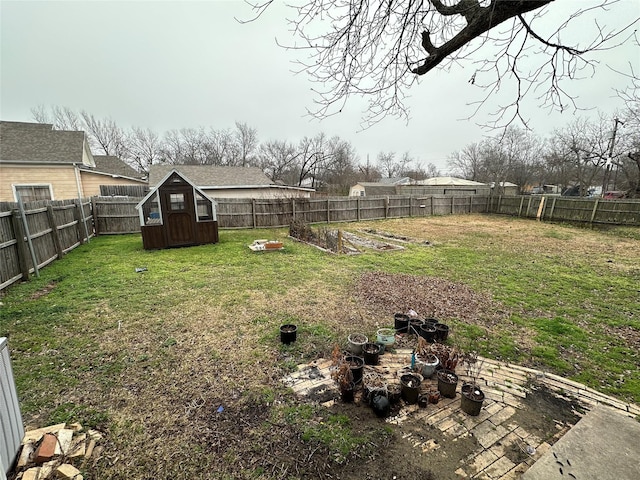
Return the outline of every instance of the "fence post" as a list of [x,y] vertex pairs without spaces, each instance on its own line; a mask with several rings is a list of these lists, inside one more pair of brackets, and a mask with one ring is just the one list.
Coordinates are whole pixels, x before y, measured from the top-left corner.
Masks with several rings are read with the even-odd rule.
[[518,211],[518,217],[522,216],[521,215],[522,207],[523,207],[524,197],[521,197],[521,200],[520,205]]
[[536,218],[539,222],[542,218],[544,209],[546,197],[542,196],[540,200],[539,206],[537,212]]
[[81,245],[85,243],[85,235],[82,228],[83,220],[83,216],[80,211],[82,207],[81,201],[74,200],[74,206],[75,204],[74,213],[74,218],[76,222],[76,228],[78,237]]
[[502,195],[499,195],[497,207],[496,212],[497,213],[499,214],[500,213],[500,209],[501,205]]
[[589,224],[591,225],[593,222],[594,221],[597,210],[599,203],[599,199],[597,198],[596,197],[595,201]]
[[358,195],[357,200],[357,221],[361,221],[361,205],[360,198]]
[[388,216],[389,202],[389,197],[387,196],[385,197],[384,198],[384,217],[386,220]]
[[327,196],[327,209],[326,207],[327,215],[327,223],[330,223],[330,200]]
[[93,217],[94,229],[94,233],[97,237],[99,234],[99,225],[98,212],[98,208],[97,197],[93,196],[91,200]]
[[455,198],[453,195],[451,198],[451,214],[454,214],[454,204]]
[[557,198],[555,197],[553,197],[551,209],[549,216],[549,220],[552,220]]
[[291,198],[292,204],[292,217],[294,223],[296,219],[296,218],[295,197],[294,199],[293,197]]
[[493,204],[491,195],[489,195],[487,196],[486,209],[486,213],[492,213],[491,211]]
[[16,242],[17,247],[18,259],[23,280],[26,281],[29,279],[29,261],[28,263],[29,253],[25,243],[25,232],[22,223],[21,215],[19,210],[13,210],[12,221],[17,243]]
[[528,200],[528,203],[526,212],[525,216],[528,218],[530,214],[531,203],[532,201],[532,197],[530,196]]
[[[79,210],[80,214],[80,218],[82,222],[82,226],[84,231],[84,233],[86,236],[86,242],[89,243],[90,241],[90,236],[88,228],[86,222],[86,217],[84,211],[84,205],[81,197],[78,197],[77,205],[78,205]],[[75,199],[74,202],[75,204]]]
[[252,211],[252,218],[253,228],[255,229],[257,224],[256,217],[256,204],[255,199],[251,199]]
[[473,196],[469,196],[469,214],[473,213]]
[[411,194],[409,197],[409,217],[413,217],[413,200],[412,202],[413,197]]
[[59,259],[63,257],[63,251],[61,245],[59,234],[58,225],[56,223],[52,205],[47,205],[47,215],[51,230],[52,230],[52,235],[55,248]]
[[434,216],[434,198],[432,194],[430,197],[430,216]]

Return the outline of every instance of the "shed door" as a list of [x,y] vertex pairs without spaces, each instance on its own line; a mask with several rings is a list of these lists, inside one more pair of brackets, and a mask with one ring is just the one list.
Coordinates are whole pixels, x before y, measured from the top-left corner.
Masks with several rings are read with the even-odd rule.
[[167,247],[191,245],[197,243],[195,231],[195,210],[193,202],[193,191],[191,187],[184,187],[176,186],[162,189],[161,198],[163,209],[165,233],[167,241]]

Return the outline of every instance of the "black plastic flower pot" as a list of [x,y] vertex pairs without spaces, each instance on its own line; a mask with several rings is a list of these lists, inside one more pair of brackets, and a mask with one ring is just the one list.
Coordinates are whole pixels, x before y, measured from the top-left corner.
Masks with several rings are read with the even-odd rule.
[[485,396],[481,389],[475,385],[469,384],[464,384],[461,388],[461,410],[472,416],[476,416],[480,414]]
[[340,389],[340,393],[342,401],[346,403],[349,403],[354,401],[354,386],[353,384],[348,387],[342,388]]
[[420,328],[420,336],[424,338],[427,342],[432,343],[434,343],[435,339],[436,331],[435,324],[428,323],[424,323]]
[[446,341],[448,337],[449,331],[449,326],[445,324],[441,323],[437,323],[435,326],[435,340],[442,343]]
[[421,381],[421,377],[415,374],[405,374],[400,377],[401,389],[401,395],[404,400],[409,404],[414,404],[418,402],[419,393]]
[[378,344],[374,343],[367,343],[362,347],[364,361],[366,365],[378,365],[379,361],[379,356],[381,348]]
[[397,333],[407,333],[409,323],[409,319],[408,315],[400,313],[396,313],[394,316],[394,327]]
[[410,334],[418,336],[420,335],[420,330],[422,326],[424,323],[424,321],[420,319],[411,319],[409,323],[408,332]]
[[296,341],[297,335],[297,326],[293,324],[285,324],[280,326],[280,339],[283,344],[290,344]]
[[363,370],[365,362],[363,358],[358,356],[349,355],[345,356],[345,360],[350,366],[353,378],[353,383],[357,384],[361,383],[363,375]]
[[458,381],[458,376],[453,372],[449,370],[444,369],[437,372],[438,386],[438,390],[442,396],[449,398],[455,398],[456,394],[456,389]]

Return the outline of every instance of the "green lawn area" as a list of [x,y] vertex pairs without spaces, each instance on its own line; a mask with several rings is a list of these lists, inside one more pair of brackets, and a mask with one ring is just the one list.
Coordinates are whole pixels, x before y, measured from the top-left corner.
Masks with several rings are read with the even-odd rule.
[[[329,354],[333,343],[345,343],[347,334],[357,330],[373,336],[378,327],[393,326],[392,311],[365,305],[354,295],[362,275],[369,272],[436,277],[467,286],[490,299],[506,325],[489,324],[482,316],[473,322],[447,318],[452,327],[451,343],[466,347],[472,345],[483,355],[517,362],[563,375],[624,400],[640,403],[640,229],[622,228],[603,231],[494,216],[470,215],[331,225],[350,231],[368,229],[406,235],[416,240],[400,252],[366,251],[359,255],[331,255],[287,238],[287,230],[221,230],[219,244],[158,251],[143,251],[140,235],[98,237],[43,269],[39,278],[12,287],[0,297],[0,335],[8,337],[24,421],[34,427],[62,421],[78,421],[109,433],[103,460],[85,467],[86,478],[206,478],[203,472],[220,471],[220,478],[272,478],[232,449],[242,448],[249,457],[263,455],[270,445],[262,440],[276,430],[305,442],[322,442],[327,431],[308,427],[300,432],[288,418],[309,415],[341,435],[338,450],[342,455],[346,445],[368,442],[360,433],[344,440],[346,420],[323,411],[301,412],[280,379],[297,364]],[[286,243],[283,252],[253,253],[246,246],[258,238],[280,239]],[[297,323],[299,341],[287,348],[278,342],[278,326],[284,323]],[[219,422],[215,410],[220,406],[246,417],[251,429],[240,422]],[[337,440],[329,434],[328,449]],[[136,267],[146,267],[147,271],[136,274]]]

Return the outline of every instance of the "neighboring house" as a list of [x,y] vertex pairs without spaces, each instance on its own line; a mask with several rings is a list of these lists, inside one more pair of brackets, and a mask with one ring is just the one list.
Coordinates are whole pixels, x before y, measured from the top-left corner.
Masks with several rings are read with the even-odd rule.
[[[147,184],[143,179],[121,175],[117,172],[126,168],[123,162],[117,159],[124,167],[118,165],[118,171],[110,169],[103,171],[106,166],[98,166],[89,146],[85,132],[77,131],[54,130],[51,124],[0,121],[0,201],[16,202],[19,194],[23,201],[48,200],[59,200],[100,195],[100,185]],[[112,159],[105,161],[113,167],[117,162]]]
[[[510,196],[514,196],[518,194],[519,189],[518,185],[510,182],[499,182],[500,190],[497,194],[501,195]],[[491,182],[491,187],[495,194],[495,182]]]
[[396,185],[378,182],[360,182],[350,187],[349,196],[379,196],[398,195]]
[[261,169],[256,167],[236,167],[201,165],[151,165],[148,182],[151,187],[156,186],[170,171],[175,170],[189,179],[210,198],[309,198],[315,190],[310,188],[288,186],[277,184],[267,177]]
[[487,184],[450,176],[444,176],[442,177],[434,177],[427,179],[418,181],[413,185],[400,187],[402,195],[437,195],[441,194],[450,195],[490,195],[491,186]]

